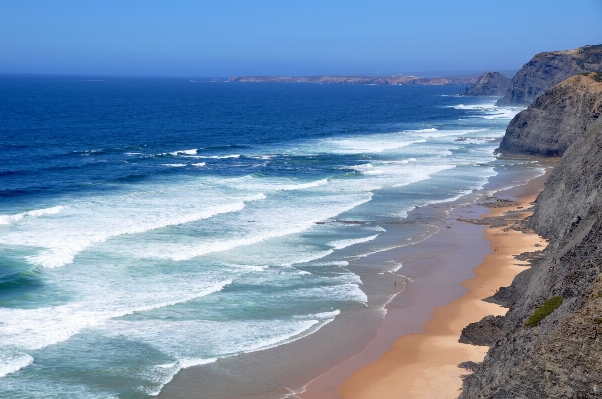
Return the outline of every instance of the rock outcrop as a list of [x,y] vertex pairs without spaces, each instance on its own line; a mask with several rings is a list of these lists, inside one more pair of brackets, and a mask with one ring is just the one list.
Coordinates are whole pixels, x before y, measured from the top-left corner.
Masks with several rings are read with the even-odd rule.
[[[467,332],[478,339],[482,337],[491,347],[484,361],[465,379],[461,399],[493,398],[497,399],[580,398],[602,398],[602,194],[602,118],[598,118],[569,148],[546,182],[544,191],[537,198],[535,211],[528,225],[550,241],[542,256],[532,260],[532,267],[522,272],[500,298],[510,309],[505,316],[493,319],[489,317],[468,327]],[[565,301],[535,327],[529,327],[524,324],[544,302],[555,296],[561,296]],[[495,343],[490,343],[490,338],[497,339]]]
[[510,87],[502,99],[497,102],[497,106],[514,105],[528,105],[547,90],[564,80],[579,73],[588,72],[602,71],[602,44],[592,46],[585,46],[577,49],[565,51],[545,52],[538,54],[520,69],[512,79]]
[[459,342],[469,344],[483,346],[490,346],[495,344],[498,340],[502,338],[503,331],[503,317],[499,316],[488,316],[477,323],[472,323],[463,329]]
[[516,115],[510,123],[498,151],[504,153],[518,153],[553,157],[562,155],[576,139],[583,135],[590,124],[602,114],[602,73],[581,73],[560,83],[544,93],[532,104],[525,110]]
[[472,96],[503,96],[510,86],[511,78],[505,76],[498,72],[487,72],[480,76],[474,85],[465,92],[465,95]]

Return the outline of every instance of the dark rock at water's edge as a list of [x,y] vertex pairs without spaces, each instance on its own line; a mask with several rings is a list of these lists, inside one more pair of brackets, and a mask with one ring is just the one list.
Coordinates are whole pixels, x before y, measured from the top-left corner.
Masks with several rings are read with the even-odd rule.
[[472,361],[466,361],[461,363],[457,366],[460,368],[463,368],[467,370],[472,370],[476,369],[479,365],[480,364]]
[[503,96],[510,86],[511,78],[503,75],[498,72],[486,72],[478,78],[477,82],[470,88],[466,90],[464,94],[470,96]]
[[567,150],[572,143],[585,133],[587,126],[602,114],[602,73],[584,73],[572,77],[551,88],[543,94],[525,110],[516,115],[510,123],[498,150],[503,153],[515,153],[555,157],[560,156]]
[[586,46],[572,50],[563,51],[545,52],[538,54],[522,67],[512,79],[511,84],[504,97],[497,102],[497,106],[516,105],[528,105],[547,90],[564,80],[579,73],[588,72],[602,71],[602,44],[592,46]]
[[[492,398],[499,399],[522,398],[602,398],[602,117],[588,126],[587,131],[572,144],[547,180],[544,191],[537,198],[534,214],[527,223],[550,242],[541,256],[532,262],[532,267],[517,276],[511,286],[497,293],[491,300],[511,307],[505,316],[495,318],[489,317],[468,326],[463,334],[469,342],[493,343],[485,359],[473,373],[465,377],[461,399]],[[562,304],[534,327],[524,325],[539,307],[555,295],[563,298]]]
[[502,337],[503,329],[503,318],[500,316],[487,316],[479,322],[470,324],[463,329],[459,341],[461,343],[483,346],[492,346]]

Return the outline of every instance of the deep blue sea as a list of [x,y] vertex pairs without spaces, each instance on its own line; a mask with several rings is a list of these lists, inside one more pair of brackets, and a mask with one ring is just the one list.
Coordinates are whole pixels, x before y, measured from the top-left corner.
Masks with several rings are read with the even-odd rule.
[[[360,277],[345,268],[352,259],[424,239],[425,231],[388,223],[403,220],[415,206],[455,200],[483,187],[501,162],[492,154],[516,109],[494,107],[495,98],[457,97],[463,86],[378,86],[194,82],[181,79],[2,76],[0,84],[0,396],[15,398],[144,398],[158,394],[180,369],[282,345],[314,333],[342,313],[369,306]],[[392,273],[402,266],[393,262],[387,266]]]

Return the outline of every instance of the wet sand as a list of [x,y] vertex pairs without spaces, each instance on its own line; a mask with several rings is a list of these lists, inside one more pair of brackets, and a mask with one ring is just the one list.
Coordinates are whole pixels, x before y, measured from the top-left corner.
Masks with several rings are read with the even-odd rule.
[[[524,262],[517,261],[513,256],[523,252],[541,249],[547,244],[536,235],[500,228],[487,228],[457,221],[455,219],[497,216],[515,210],[517,218],[529,216],[521,209],[530,208],[552,168],[548,168],[548,173],[530,181],[527,185],[500,192],[495,196],[515,199],[520,205],[485,210],[481,207],[459,208],[450,213],[446,225],[428,244],[434,249],[437,245],[436,241],[449,241],[461,247],[443,253],[439,259],[434,254],[416,267],[404,265],[404,274],[421,282],[415,286],[411,284],[387,307],[388,314],[375,339],[371,341],[361,353],[323,374],[307,386],[307,391],[299,396],[304,399],[341,398],[381,399],[394,398],[457,398],[462,382],[460,376],[471,372],[457,367],[461,362],[469,360],[481,362],[489,348],[457,343],[463,327],[488,315],[504,315],[508,309],[481,300],[494,294],[499,287],[509,285],[515,276],[525,269]],[[466,264],[474,263],[472,273],[465,275]],[[427,264],[437,272],[429,274]],[[465,262],[463,270],[457,263]],[[451,271],[452,275],[444,276]]]

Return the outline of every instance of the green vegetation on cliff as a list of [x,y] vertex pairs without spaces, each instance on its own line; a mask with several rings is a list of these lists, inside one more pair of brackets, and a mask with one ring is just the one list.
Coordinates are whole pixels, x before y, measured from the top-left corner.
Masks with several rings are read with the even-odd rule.
[[529,318],[525,324],[525,326],[531,327],[535,327],[539,325],[543,319],[547,317],[563,303],[563,298],[560,296],[555,296],[545,301],[543,305],[537,309]]

